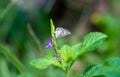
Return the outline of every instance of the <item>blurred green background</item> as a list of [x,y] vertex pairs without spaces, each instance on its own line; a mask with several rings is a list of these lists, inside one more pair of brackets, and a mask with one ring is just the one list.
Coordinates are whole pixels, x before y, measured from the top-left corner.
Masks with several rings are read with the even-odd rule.
[[82,71],[88,66],[92,64],[102,63],[106,59],[110,57],[120,56],[120,4],[120,0],[0,0],[0,77],[20,77],[25,73],[27,77],[65,77],[63,72],[57,68],[55,67],[50,67],[45,70],[41,70],[37,69],[30,65],[30,61],[35,58],[38,58],[48,54],[54,55],[53,50],[52,48],[46,49],[45,50],[45,45],[51,36],[50,35],[50,18],[52,18],[56,27],[62,27],[66,28],[71,31],[71,35],[66,37],[57,39],[57,43],[59,48],[64,44],[70,44],[71,46],[81,41],[82,37],[86,34],[90,32],[94,32],[96,31],[105,33],[108,37],[104,44],[98,48],[95,52],[90,52],[78,58],[78,59],[74,64],[72,68],[71,75],[72,76],[74,76],[74,74],[78,74],[78,72]]

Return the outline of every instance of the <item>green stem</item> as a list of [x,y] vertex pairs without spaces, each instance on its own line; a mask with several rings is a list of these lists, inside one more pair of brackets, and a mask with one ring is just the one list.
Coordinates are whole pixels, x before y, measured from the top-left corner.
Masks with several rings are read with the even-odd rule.
[[54,31],[55,31],[55,27],[53,22],[52,19],[50,19],[51,31],[52,40],[55,51],[58,58],[58,60],[62,65],[62,57],[57,47],[56,39]]
[[12,2],[9,4],[8,5],[4,11],[3,9],[3,11],[0,15],[0,20],[2,20],[8,13],[11,9],[12,8],[13,8],[15,4]]
[[69,77],[69,71],[68,70],[65,72],[66,76],[67,77]]
[[35,34],[30,24],[27,24],[27,28],[29,32],[29,33],[33,39],[36,44],[38,51],[42,52],[43,50],[41,43]]
[[4,55],[9,58],[12,63],[14,64],[21,74],[22,75],[26,74],[25,73],[25,70],[23,65],[22,64],[12,52],[13,51],[11,51],[6,47],[0,44],[0,52]]

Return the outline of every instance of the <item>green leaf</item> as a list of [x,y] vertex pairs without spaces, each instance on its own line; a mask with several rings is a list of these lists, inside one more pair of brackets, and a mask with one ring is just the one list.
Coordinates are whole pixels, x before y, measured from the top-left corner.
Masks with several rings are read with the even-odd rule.
[[69,62],[70,60],[73,61],[76,57],[75,58],[75,53],[74,53],[69,45],[64,45],[60,50],[61,55],[65,62]]
[[79,77],[120,77],[120,57],[116,57],[118,58],[111,58],[107,60],[104,64],[100,64],[92,66],[91,66],[88,68],[81,74],[80,75]]
[[53,65],[53,66],[57,66],[62,68],[61,64],[56,60],[52,57],[48,56],[46,57],[32,60],[31,63],[34,67],[41,69],[45,69],[50,66]]
[[107,36],[105,34],[98,32],[92,32],[90,33],[83,38],[82,42],[72,47],[72,49],[75,53],[76,52],[77,55],[81,55],[85,53],[86,52],[94,50],[101,45]]
[[102,67],[101,69],[102,65],[103,64],[98,64],[100,65],[92,65],[86,68],[84,72],[82,74],[81,73],[79,77],[88,77],[101,76],[102,77],[101,72],[102,74]]
[[77,57],[77,55],[79,55],[81,47],[81,43],[80,43],[78,44],[77,44],[73,46],[72,47],[72,51],[74,51]]
[[103,65],[102,69],[105,76],[106,74],[106,77],[120,77],[120,57],[114,57],[116,58],[111,58],[107,60],[106,61]]
[[65,45],[60,49],[60,53],[63,60],[63,63],[62,64],[64,68],[63,70],[66,71],[70,69],[72,65],[76,58],[76,57],[75,53],[74,53],[69,45]]
[[116,68],[120,69],[120,57],[115,57],[117,58],[110,58],[107,60],[106,61],[104,64],[104,65],[111,66],[115,68]]

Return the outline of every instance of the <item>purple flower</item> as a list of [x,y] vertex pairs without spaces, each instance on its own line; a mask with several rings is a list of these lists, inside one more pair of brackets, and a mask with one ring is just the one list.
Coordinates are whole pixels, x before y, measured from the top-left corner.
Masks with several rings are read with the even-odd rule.
[[53,47],[52,38],[50,38],[46,45],[46,48]]

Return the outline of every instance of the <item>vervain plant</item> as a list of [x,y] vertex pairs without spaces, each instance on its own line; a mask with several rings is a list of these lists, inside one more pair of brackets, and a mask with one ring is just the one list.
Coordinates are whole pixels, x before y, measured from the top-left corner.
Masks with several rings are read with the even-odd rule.
[[[56,56],[52,57],[54,56],[48,55],[42,58],[36,59],[31,61],[31,64],[37,68],[41,69],[45,69],[49,66],[51,65],[56,66],[63,70],[65,72],[66,76],[67,77],[69,77],[69,75],[71,67],[78,57],[82,55],[87,52],[95,50],[96,48],[100,46],[107,37],[105,34],[98,32],[92,32],[85,36],[81,42],[73,46],[65,45],[64,45],[59,49],[58,49],[56,41],[55,28],[55,27],[52,20],[50,20],[51,30],[51,37],[47,45],[46,46],[47,49],[49,46],[53,47],[56,54]],[[87,77],[86,75],[85,77]]]

